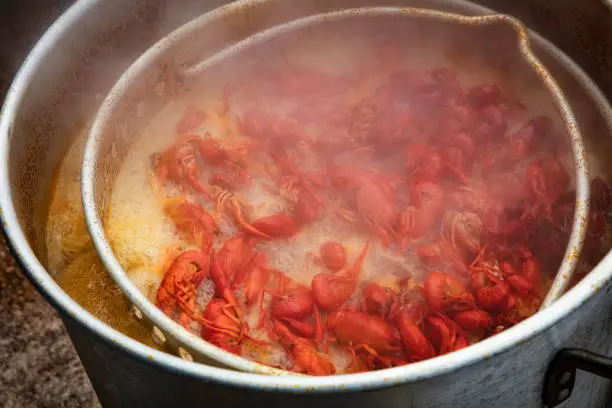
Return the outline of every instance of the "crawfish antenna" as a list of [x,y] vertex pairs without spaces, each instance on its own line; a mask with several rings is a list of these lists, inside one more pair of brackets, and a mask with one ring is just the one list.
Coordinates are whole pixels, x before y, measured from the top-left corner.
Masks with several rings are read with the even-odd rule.
[[366,242],[358,256],[357,256],[353,265],[353,276],[354,276],[356,280],[357,278],[360,274],[362,265],[369,248],[370,243]]

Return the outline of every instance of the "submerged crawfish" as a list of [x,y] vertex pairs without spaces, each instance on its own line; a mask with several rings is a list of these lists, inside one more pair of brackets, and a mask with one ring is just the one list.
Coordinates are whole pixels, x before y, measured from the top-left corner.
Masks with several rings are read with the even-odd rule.
[[336,272],[343,268],[346,264],[347,260],[347,255],[346,250],[343,245],[335,241],[327,241],[322,244],[319,250],[319,255],[312,253],[307,254],[313,258],[313,262],[318,265],[321,265],[330,270]]
[[341,189],[352,204],[352,210],[357,212],[365,224],[372,231],[381,238],[384,245],[389,245],[395,236],[394,228],[397,218],[397,200],[395,190],[392,183],[386,178],[376,173],[343,165],[331,163],[328,167],[328,172],[332,185]]
[[439,221],[444,209],[444,192],[439,185],[431,182],[423,182],[421,181],[414,184],[410,190],[410,199],[414,206],[408,208],[399,214],[398,225],[398,235],[401,248],[406,248],[412,240],[421,238],[431,230]]
[[325,354],[316,351],[315,345],[311,341],[293,334],[286,325],[277,320],[273,322],[273,328],[274,332],[287,352],[293,359],[295,365],[294,370],[305,374],[322,376],[335,374],[336,370],[334,365]]
[[210,195],[208,191],[200,181],[198,177],[198,168],[196,158],[196,149],[191,142],[193,137],[188,135],[182,137],[174,144],[165,151],[154,156],[154,167],[155,173],[161,184],[165,184],[169,180],[181,188],[185,187],[184,183],[191,187],[196,193],[199,193],[210,199]]
[[435,311],[459,311],[472,309],[474,305],[474,298],[461,283],[450,274],[437,272],[432,272],[426,279],[424,285],[424,296],[431,309]]
[[182,310],[179,320],[184,326],[188,325],[190,319],[195,313],[196,290],[203,280],[209,273],[210,260],[208,255],[200,251],[185,251],[178,255],[167,269],[156,296],[156,304],[166,315],[171,315],[177,305]]
[[483,224],[479,216],[473,213],[467,212],[448,211],[444,215],[440,234],[446,242],[450,244],[453,249],[466,250],[473,253],[477,253],[481,245],[480,241]]
[[328,311],[332,311],[337,309],[345,303],[352,295],[357,287],[362,264],[369,247],[369,243],[366,243],[353,264],[347,265],[339,271],[334,273],[319,273],[313,279],[311,284],[312,288],[312,296],[317,306],[323,310]]
[[327,321],[327,330],[339,344],[345,344],[351,351],[361,350],[371,355],[376,356],[383,354],[394,353],[401,350],[399,338],[395,331],[383,318],[376,316],[372,316],[365,313],[344,310],[334,312],[329,315]]
[[219,234],[219,228],[214,218],[208,212],[198,205],[182,200],[172,200],[163,208],[166,215],[172,220],[178,231],[183,233],[187,236],[188,240],[196,244],[203,252],[207,253],[213,245],[213,235]]
[[435,313],[426,317],[424,323],[425,333],[435,347],[438,354],[443,354],[454,351],[469,345],[466,333],[463,330],[458,324],[442,313]]
[[361,310],[375,316],[386,318],[390,310],[392,301],[392,297],[389,291],[378,284],[378,283],[370,281],[365,285],[362,291],[362,297]]
[[246,307],[249,308],[253,306],[256,302],[261,300],[261,297],[272,273],[272,269],[268,267],[266,257],[262,253],[257,252],[237,271],[232,282],[232,288],[236,288],[242,286],[244,283],[244,302]]
[[292,217],[280,212],[268,216],[262,217],[249,224],[245,222],[240,223],[246,233],[264,239],[277,239],[288,238],[297,234],[300,228],[300,227],[293,217]]
[[241,355],[241,341],[244,335],[244,327],[241,323],[230,311],[231,305],[223,299],[217,298],[212,298],[206,308],[203,315],[201,333],[202,338],[222,349],[237,355]]
[[394,317],[394,323],[399,333],[408,361],[415,362],[434,357],[435,353],[433,346],[420,328],[423,318],[424,313],[416,312],[409,306],[400,308]]
[[225,300],[234,311],[235,315],[238,319],[241,319],[243,314],[236,298],[230,286],[227,272],[220,261],[218,254],[217,255],[214,250],[211,253],[210,274],[214,284],[216,296]]
[[250,261],[253,254],[254,243],[244,234],[238,233],[226,240],[221,248],[217,252],[216,257],[222,268],[226,273],[229,280],[235,279],[239,280],[243,280],[243,277],[236,277],[239,271],[244,268],[247,262]]
[[[268,292],[273,297],[270,306],[270,319],[282,321],[294,332],[302,337],[311,338],[315,338],[317,344],[321,344],[323,337],[323,330],[317,306],[314,303],[310,290],[305,286],[293,281],[282,273],[278,275],[279,279],[279,284],[276,292]],[[314,312],[315,317],[314,322],[314,326],[304,321]],[[260,320],[260,325],[263,325],[263,320]]]

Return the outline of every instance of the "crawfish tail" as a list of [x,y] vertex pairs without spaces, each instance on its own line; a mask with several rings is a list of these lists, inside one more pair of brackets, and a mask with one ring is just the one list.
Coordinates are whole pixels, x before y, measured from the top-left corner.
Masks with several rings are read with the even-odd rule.
[[250,224],[242,217],[242,213],[240,209],[240,205],[233,199],[231,202],[234,209],[234,213],[236,221],[240,226],[245,231],[253,235],[266,239],[273,239],[270,235],[264,233],[255,228]]

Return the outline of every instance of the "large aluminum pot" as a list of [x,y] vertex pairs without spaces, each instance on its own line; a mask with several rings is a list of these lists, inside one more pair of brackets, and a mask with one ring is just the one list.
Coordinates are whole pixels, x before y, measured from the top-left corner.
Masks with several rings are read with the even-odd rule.
[[[319,378],[266,376],[236,372],[193,363],[157,351],[132,340],[100,322],[68,297],[45,270],[44,225],[55,169],[72,140],[76,128],[88,122],[109,89],[125,68],[154,42],[194,16],[226,3],[222,1],[175,0],[159,1],[81,0],[65,13],[43,37],[27,59],[7,96],[0,124],[0,205],[3,227],[18,258],[34,284],[59,311],[102,403],[106,406],[199,406],[203,404],[234,405],[262,405],[276,404],[341,406],[464,407],[542,406],[546,378],[549,403],[574,385],[574,392],[564,406],[603,407],[608,388],[607,381],[594,375],[575,373],[576,366],[609,375],[609,361],[593,359],[591,355],[567,348],[580,348],[608,356],[612,354],[612,255],[608,255],[587,278],[549,309],[502,335],[486,340],[490,354],[474,353],[471,348],[417,365],[358,375]],[[228,24],[226,31],[210,35],[225,35],[234,42],[256,31],[295,16],[337,8],[387,4],[440,8],[467,14],[481,14],[488,10],[459,1],[429,0],[377,0],[275,1],[247,1],[243,24]],[[563,54],[540,55],[568,96],[591,150],[608,151],[612,144],[612,125],[604,98],[576,66],[567,72]],[[592,3],[601,6],[601,18],[605,18],[605,5]]]

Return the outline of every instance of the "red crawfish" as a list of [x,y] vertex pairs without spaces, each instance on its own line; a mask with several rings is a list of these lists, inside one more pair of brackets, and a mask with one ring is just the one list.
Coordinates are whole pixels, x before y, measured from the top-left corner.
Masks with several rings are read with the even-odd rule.
[[177,185],[181,188],[185,188],[185,184],[196,192],[201,194],[210,199],[211,197],[207,189],[200,181],[198,177],[198,167],[196,161],[195,149],[191,143],[192,136],[187,135],[182,137],[174,144],[165,151],[154,156],[154,170],[157,177],[162,184],[164,184],[169,181]]
[[491,141],[503,139],[506,133],[507,127],[507,123],[502,111],[499,106],[493,105],[488,105],[478,111],[478,122],[474,129],[474,133],[477,141]]
[[195,311],[196,291],[202,280],[208,276],[209,272],[210,260],[208,255],[200,251],[185,251],[178,255],[173,261],[166,271],[156,296],[156,305],[166,314],[171,316],[177,305],[182,312],[179,321],[186,326],[189,321],[188,317],[194,315]]
[[496,276],[492,272],[484,270],[479,270],[472,273],[471,282],[472,291],[474,291],[476,300],[479,306],[488,311],[496,311],[500,310],[504,307],[506,300],[510,293],[510,287],[503,279]]
[[347,254],[345,249],[343,245],[335,241],[327,241],[321,245],[320,250],[319,261],[327,268],[335,272],[339,271],[346,265],[347,259]]
[[211,137],[210,133],[207,132],[203,137],[199,137],[195,136],[191,139],[191,143],[193,143],[197,150],[201,159],[209,166],[219,166],[227,164],[235,165],[239,163],[237,150],[227,150],[221,147],[217,141]]
[[430,206],[434,207],[437,213],[443,208],[444,204],[443,202],[444,192],[439,184],[431,182],[417,182],[412,185],[409,192],[410,200],[416,208],[422,208],[426,206]]
[[[209,180],[209,185],[218,187],[218,189],[226,194],[230,191],[234,191],[250,184],[251,180],[250,174],[246,171],[242,169],[237,165],[233,163],[228,163],[223,169],[212,174]],[[223,207],[222,200],[220,196],[217,200],[217,205],[219,209]]]
[[428,233],[430,233],[433,227],[439,222],[440,214],[434,207],[426,207],[421,208],[409,207],[399,214],[397,233],[399,240],[401,249],[405,249],[414,240],[426,237]]
[[368,314],[385,318],[389,312],[392,302],[392,296],[389,291],[382,287],[377,282],[368,282],[364,287],[362,291],[362,310]]
[[[255,237],[266,239],[273,239],[288,238],[297,234],[300,228],[300,227],[293,217],[287,215],[281,212],[276,213],[269,216],[261,217],[250,224],[237,214],[236,218],[244,232]],[[235,201],[233,205],[238,205]]]
[[397,218],[397,196],[392,182],[381,174],[348,166],[332,163],[328,164],[328,174],[332,185],[341,189],[351,205],[351,210],[356,211],[366,226],[381,239],[384,245],[389,245],[394,235],[394,229]]
[[311,341],[293,334],[286,325],[277,320],[273,321],[273,330],[276,335],[287,352],[292,358],[295,366],[292,370],[310,375],[315,375],[322,376],[335,374],[336,370],[334,365],[325,354],[317,352],[315,346]]
[[212,249],[211,254],[211,258],[210,275],[214,283],[216,296],[225,300],[234,311],[237,318],[241,319],[243,314],[236,298],[230,287],[227,271],[226,271],[217,254]]
[[274,161],[278,170],[282,176],[279,182],[281,189],[287,190],[297,197],[293,212],[293,216],[298,224],[307,224],[312,222],[319,218],[323,201],[313,187],[325,184],[318,174],[306,174],[299,169],[292,158],[284,152],[271,151],[269,154]]
[[337,309],[347,301],[352,295],[356,289],[359,278],[361,267],[369,247],[369,243],[366,243],[361,251],[356,258],[353,264],[347,265],[339,271],[334,273],[320,273],[316,275],[311,282],[312,294],[314,301],[319,308],[326,311],[332,311]]
[[[216,258],[221,265],[222,269],[226,271],[228,279],[233,279],[237,272],[243,268],[251,259],[253,255],[253,250],[254,242],[250,241],[246,235],[241,233],[238,233],[226,240],[220,250],[216,253]],[[245,277],[238,277],[237,280],[242,281]]]
[[246,264],[237,271],[232,282],[232,287],[235,288],[241,286],[244,282],[244,301],[246,308],[250,307],[260,300],[264,290],[269,280],[272,270],[268,267],[266,258],[264,254],[256,252]]
[[426,317],[424,323],[425,333],[437,350],[437,354],[443,354],[457,350],[466,346],[468,343],[466,336],[462,329],[452,320],[442,313],[436,313]]
[[539,287],[542,279],[540,263],[526,247],[524,250],[520,251],[521,255],[519,260],[520,262],[520,268],[518,271],[510,262],[502,262],[501,269],[508,284],[523,297],[527,296]]
[[444,209],[444,192],[438,184],[427,182],[418,182],[411,186],[410,193],[410,200],[414,206],[410,207],[399,214],[397,235],[400,240],[400,248],[406,248],[411,241],[422,237],[430,231],[432,227],[438,223]]
[[429,266],[438,269],[442,267],[449,269],[458,276],[465,277],[469,276],[469,270],[465,262],[465,257],[463,253],[457,249],[452,247],[446,240],[438,240],[440,241],[430,243],[417,247],[415,253],[419,258],[420,261]]
[[474,298],[460,282],[450,274],[438,272],[431,272],[426,279],[424,283],[423,293],[426,300],[431,309],[435,311],[447,311],[445,312],[468,310],[474,307]]
[[558,159],[557,157],[551,154],[546,154],[541,158],[540,163],[545,175],[547,188],[550,195],[550,199],[553,203],[563,195],[567,190],[570,180],[570,178],[565,168]]
[[313,298],[309,289],[305,286],[291,281],[288,285],[283,284],[277,293],[272,294],[273,298],[270,307],[270,312],[273,317],[278,318],[289,318],[301,320],[309,316],[312,312],[314,305]]
[[503,270],[505,280],[511,288],[517,292],[520,296],[525,297],[531,293],[534,288],[533,284],[527,280],[524,276],[520,275],[516,269],[508,262],[504,262],[501,266],[502,272]]
[[416,249],[415,253],[418,257],[420,261],[429,266],[435,266],[442,262],[442,255],[441,244],[438,242],[433,242],[420,246]]
[[492,319],[491,315],[487,312],[483,310],[477,309],[472,310],[464,311],[456,313],[452,318],[461,327],[468,332],[473,333],[480,333],[490,329],[492,325]]
[[563,167],[552,155],[547,157],[533,160],[527,168],[527,177],[526,182],[527,190],[530,194],[534,202],[532,207],[526,210],[526,216],[530,215],[534,216],[541,212],[550,217],[552,210],[552,206],[557,199],[564,193],[570,178]]
[[316,325],[314,326],[304,321],[297,320],[292,318],[280,318],[278,320],[284,323],[292,332],[298,336],[309,339],[316,339],[317,343],[320,344],[317,334],[318,329]]
[[[305,286],[293,281],[282,274],[279,274],[279,286],[275,292],[269,292],[272,296],[272,300],[270,306],[270,318],[283,321],[293,331],[299,335],[308,338],[315,337],[318,344],[321,343],[324,335],[319,313],[317,308],[314,303],[310,290]],[[314,310],[314,326],[303,321],[311,315]],[[263,325],[263,320],[260,320],[260,325]]]
[[501,326],[504,328],[510,327],[531,316],[536,313],[541,304],[540,299],[535,297],[523,298],[512,293],[507,298],[506,303],[502,311],[501,311],[496,315],[494,324],[497,326]]
[[442,156],[434,149],[426,145],[416,144],[412,144],[408,149],[406,160],[406,166],[408,171],[408,175],[411,179],[420,181],[439,182],[443,175],[444,165]]
[[241,355],[241,342],[244,335],[244,328],[241,322],[230,312],[231,306],[228,302],[223,299],[217,298],[212,298],[208,304],[200,321],[202,324],[201,333],[201,337],[212,344],[222,349],[237,355]]
[[182,200],[172,200],[165,205],[164,211],[168,217],[172,220],[178,231],[186,235],[188,240],[197,245],[204,252],[208,252],[212,246],[213,240],[213,235],[219,234],[219,228],[213,216],[201,207],[193,203]]
[[329,315],[327,321],[327,330],[336,340],[339,344],[346,344],[353,348],[357,348],[361,347],[372,354],[383,353],[391,353],[399,350],[400,343],[397,334],[389,324],[382,318],[359,312],[345,311],[336,311]]
[[394,323],[399,333],[408,361],[415,362],[431,358],[435,356],[435,350],[430,342],[419,327],[422,317],[415,319],[414,314],[407,308],[402,308],[395,316]]

